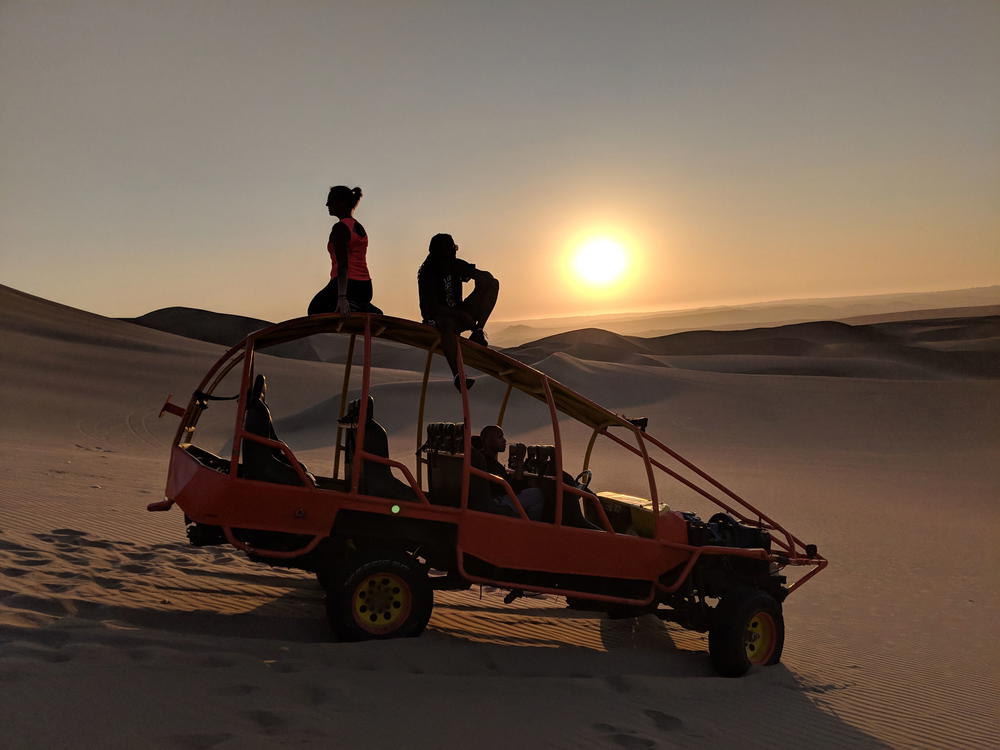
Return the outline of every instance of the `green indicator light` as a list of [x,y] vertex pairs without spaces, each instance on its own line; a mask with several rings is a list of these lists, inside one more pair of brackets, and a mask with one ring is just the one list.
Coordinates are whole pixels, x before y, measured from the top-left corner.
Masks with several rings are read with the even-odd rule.
[[392,506],[391,507],[391,512],[394,514],[399,513],[401,509],[399,505],[394,505]]

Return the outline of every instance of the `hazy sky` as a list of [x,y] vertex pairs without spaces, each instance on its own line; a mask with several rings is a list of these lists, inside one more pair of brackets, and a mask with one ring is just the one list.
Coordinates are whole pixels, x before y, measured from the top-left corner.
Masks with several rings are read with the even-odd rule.
[[[503,283],[497,318],[719,304],[752,300],[955,288],[1000,283],[1000,7],[996,0],[589,2],[466,2],[32,1],[0,0],[0,281],[16,288],[102,314],[128,316],[175,304],[276,319],[298,316],[328,277],[326,191],[331,184],[359,185],[366,191],[356,215],[368,228],[376,303],[391,314],[416,317],[415,273],[433,233],[451,232],[466,258],[495,273]],[[614,234],[633,250],[627,281],[608,294],[584,288],[566,272],[568,250],[598,230]]]

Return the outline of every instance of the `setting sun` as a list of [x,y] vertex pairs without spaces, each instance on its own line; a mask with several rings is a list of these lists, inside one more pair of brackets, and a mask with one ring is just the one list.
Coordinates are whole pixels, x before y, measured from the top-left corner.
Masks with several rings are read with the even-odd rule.
[[572,266],[578,278],[592,285],[605,286],[619,280],[627,267],[629,259],[625,247],[617,240],[607,237],[598,237],[590,239],[581,245],[572,257]]

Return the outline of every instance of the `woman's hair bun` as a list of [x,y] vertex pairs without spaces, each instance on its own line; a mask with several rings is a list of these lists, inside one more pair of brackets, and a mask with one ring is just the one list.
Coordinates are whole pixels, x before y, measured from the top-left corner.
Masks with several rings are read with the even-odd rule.
[[338,185],[330,188],[328,199],[333,199],[343,203],[352,209],[356,206],[362,196],[362,191],[360,187],[351,188],[344,185]]

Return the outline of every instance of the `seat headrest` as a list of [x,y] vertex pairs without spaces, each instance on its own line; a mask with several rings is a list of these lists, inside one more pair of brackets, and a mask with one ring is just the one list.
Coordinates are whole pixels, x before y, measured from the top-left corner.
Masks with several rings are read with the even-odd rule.
[[[360,414],[360,406],[361,402],[360,398],[349,402],[343,416],[338,419],[338,423],[342,425],[357,425]],[[372,395],[369,395],[368,400],[367,417],[367,421],[374,421],[374,399]]]
[[427,439],[424,447],[430,451],[453,453],[461,454],[464,449],[464,423],[439,422],[441,423],[427,423]]
[[526,447],[526,454],[524,466],[524,470],[530,473],[540,476],[554,476],[555,472],[555,450],[554,446],[544,445],[535,445]]
[[253,403],[264,400],[266,389],[266,377],[262,374],[258,374],[255,379],[250,394],[248,403]]

